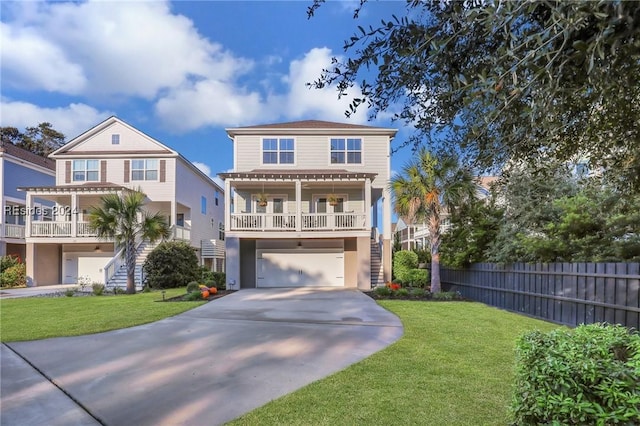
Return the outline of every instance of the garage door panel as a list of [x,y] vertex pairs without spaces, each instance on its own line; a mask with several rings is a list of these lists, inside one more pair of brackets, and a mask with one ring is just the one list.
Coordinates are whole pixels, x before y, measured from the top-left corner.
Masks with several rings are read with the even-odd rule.
[[306,250],[302,251],[298,250],[294,252],[274,252],[264,251],[258,254],[257,277],[257,287],[288,287],[311,286],[344,286],[344,280],[343,274],[344,268],[344,256],[342,252],[322,252]]

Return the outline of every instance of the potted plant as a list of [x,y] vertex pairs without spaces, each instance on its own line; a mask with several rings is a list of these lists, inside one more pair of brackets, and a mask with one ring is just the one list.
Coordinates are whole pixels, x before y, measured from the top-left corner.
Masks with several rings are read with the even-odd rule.
[[263,193],[259,193],[261,194],[258,194],[257,199],[258,205],[262,207],[266,206],[268,202],[267,197],[267,195]]
[[338,199],[335,194],[329,194],[327,200],[328,198],[328,201],[329,205],[334,206],[338,205]]

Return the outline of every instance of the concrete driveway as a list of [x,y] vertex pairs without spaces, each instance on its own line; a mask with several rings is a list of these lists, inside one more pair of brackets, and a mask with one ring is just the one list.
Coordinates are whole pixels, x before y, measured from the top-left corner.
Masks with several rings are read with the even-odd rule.
[[[270,401],[342,369],[382,349],[401,337],[403,330],[399,318],[380,307],[369,297],[355,290],[315,289],[253,289],[239,291],[177,316],[146,325],[94,335],[10,343],[2,349],[1,413],[0,422],[3,426],[95,424],[118,425],[211,425],[222,424]],[[39,372],[30,367],[25,360],[35,367]]]

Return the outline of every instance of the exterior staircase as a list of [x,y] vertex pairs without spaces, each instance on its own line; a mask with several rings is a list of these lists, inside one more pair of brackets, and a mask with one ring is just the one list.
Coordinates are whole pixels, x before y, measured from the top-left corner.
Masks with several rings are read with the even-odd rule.
[[379,243],[375,239],[371,239],[371,261],[370,259],[371,267],[371,284],[373,289],[377,286],[384,286],[384,280],[382,262],[382,256],[381,249]]
[[[142,267],[149,253],[155,248],[157,244],[150,244],[149,242],[145,241],[138,246],[137,250],[135,272],[135,283],[137,292],[143,288],[142,282],[143,276]],[[106,288],[111,289],[118,287],[119,288],[126,289],[127,283],[127,276],[126,265],[123,263],[106,285]]]

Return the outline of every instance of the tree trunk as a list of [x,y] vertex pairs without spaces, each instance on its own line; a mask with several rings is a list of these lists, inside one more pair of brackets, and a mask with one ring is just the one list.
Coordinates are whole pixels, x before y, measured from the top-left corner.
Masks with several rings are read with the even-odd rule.
[[439,213],[435,208],[431,215],[429,222],[430,227],[429,232],[430,236],[431,268],[431,293],[438,293],[441,291],[440,272],[440,263],[439,246],[441,241]]
[[135,241],[127,241],[125,251],[125,259],[127,274],[127,288],[126,290],[127,294],[136,294],[135,281]]

